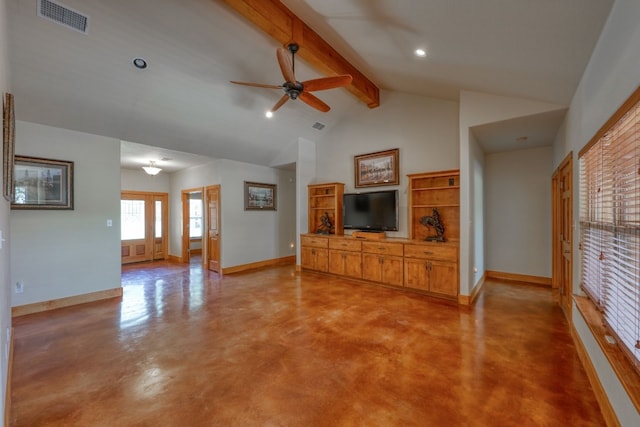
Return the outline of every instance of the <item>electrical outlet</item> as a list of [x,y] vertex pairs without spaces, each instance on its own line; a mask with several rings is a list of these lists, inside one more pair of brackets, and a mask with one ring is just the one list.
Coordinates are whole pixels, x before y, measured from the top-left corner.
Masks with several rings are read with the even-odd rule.
[[15,287],[15,293],[23,293],[24,291],[24,286],[23,282],[19,281],[17,281]]

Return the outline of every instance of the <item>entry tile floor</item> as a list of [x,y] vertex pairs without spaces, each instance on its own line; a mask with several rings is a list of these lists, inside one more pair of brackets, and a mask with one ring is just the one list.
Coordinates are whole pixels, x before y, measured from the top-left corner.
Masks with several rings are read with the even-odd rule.
[[123,298],[71,307],[14,319],[14,352],[10,426],[492,426],[605,426],[592,390],[571,339],[568,324],[548,288],[488,281],[476,304],[470,309],[422,295],[310,273],[296,273],[293,265],[223,276],[204,270],[198,263],[184,264],[159,262],[122,267]]

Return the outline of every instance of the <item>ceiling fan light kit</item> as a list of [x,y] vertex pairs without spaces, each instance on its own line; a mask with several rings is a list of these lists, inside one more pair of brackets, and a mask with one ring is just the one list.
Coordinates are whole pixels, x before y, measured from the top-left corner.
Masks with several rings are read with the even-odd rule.
[[282,89],[285,93],[269,112],[267,112],[267,117],[276,111],[290,99],[293,100],[299,99],[308,105],[322,112],[327,112],[331,109],[328,105],[311,93],[313,91],[325,90],[347,86],[352,83],[352,76],[348,74],[319,78],[301,82],[296,80],[295,75],[295,55],[299,48],[298,44],[290,43],[287,49],[279,47],[276,51],[276,55],[281,71],[285,81],[282,85],[269,85],[265,84],[231,81],[231,83],[236,84],[262,88],[275,89]]

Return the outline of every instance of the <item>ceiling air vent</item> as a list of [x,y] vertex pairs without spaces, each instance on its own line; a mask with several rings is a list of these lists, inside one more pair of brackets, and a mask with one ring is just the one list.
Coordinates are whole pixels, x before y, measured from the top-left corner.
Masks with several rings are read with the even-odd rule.
[[65,26],[65,27],[87,34],[89,17],[71,9],[59,3],[49,0],[38,0],[38,16],[48,19]]
[[326,125],[319,122],[315,122],[311,127],[317,130],[322,130]]

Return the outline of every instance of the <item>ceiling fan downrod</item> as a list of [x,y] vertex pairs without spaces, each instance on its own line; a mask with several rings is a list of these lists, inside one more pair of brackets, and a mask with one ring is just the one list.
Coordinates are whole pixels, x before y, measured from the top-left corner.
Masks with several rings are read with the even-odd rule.
[[289,43],[287,47],[292,56],[292,70],[294,73],[295,75],[295,55],[299,49],[299,45],[296,43]]

